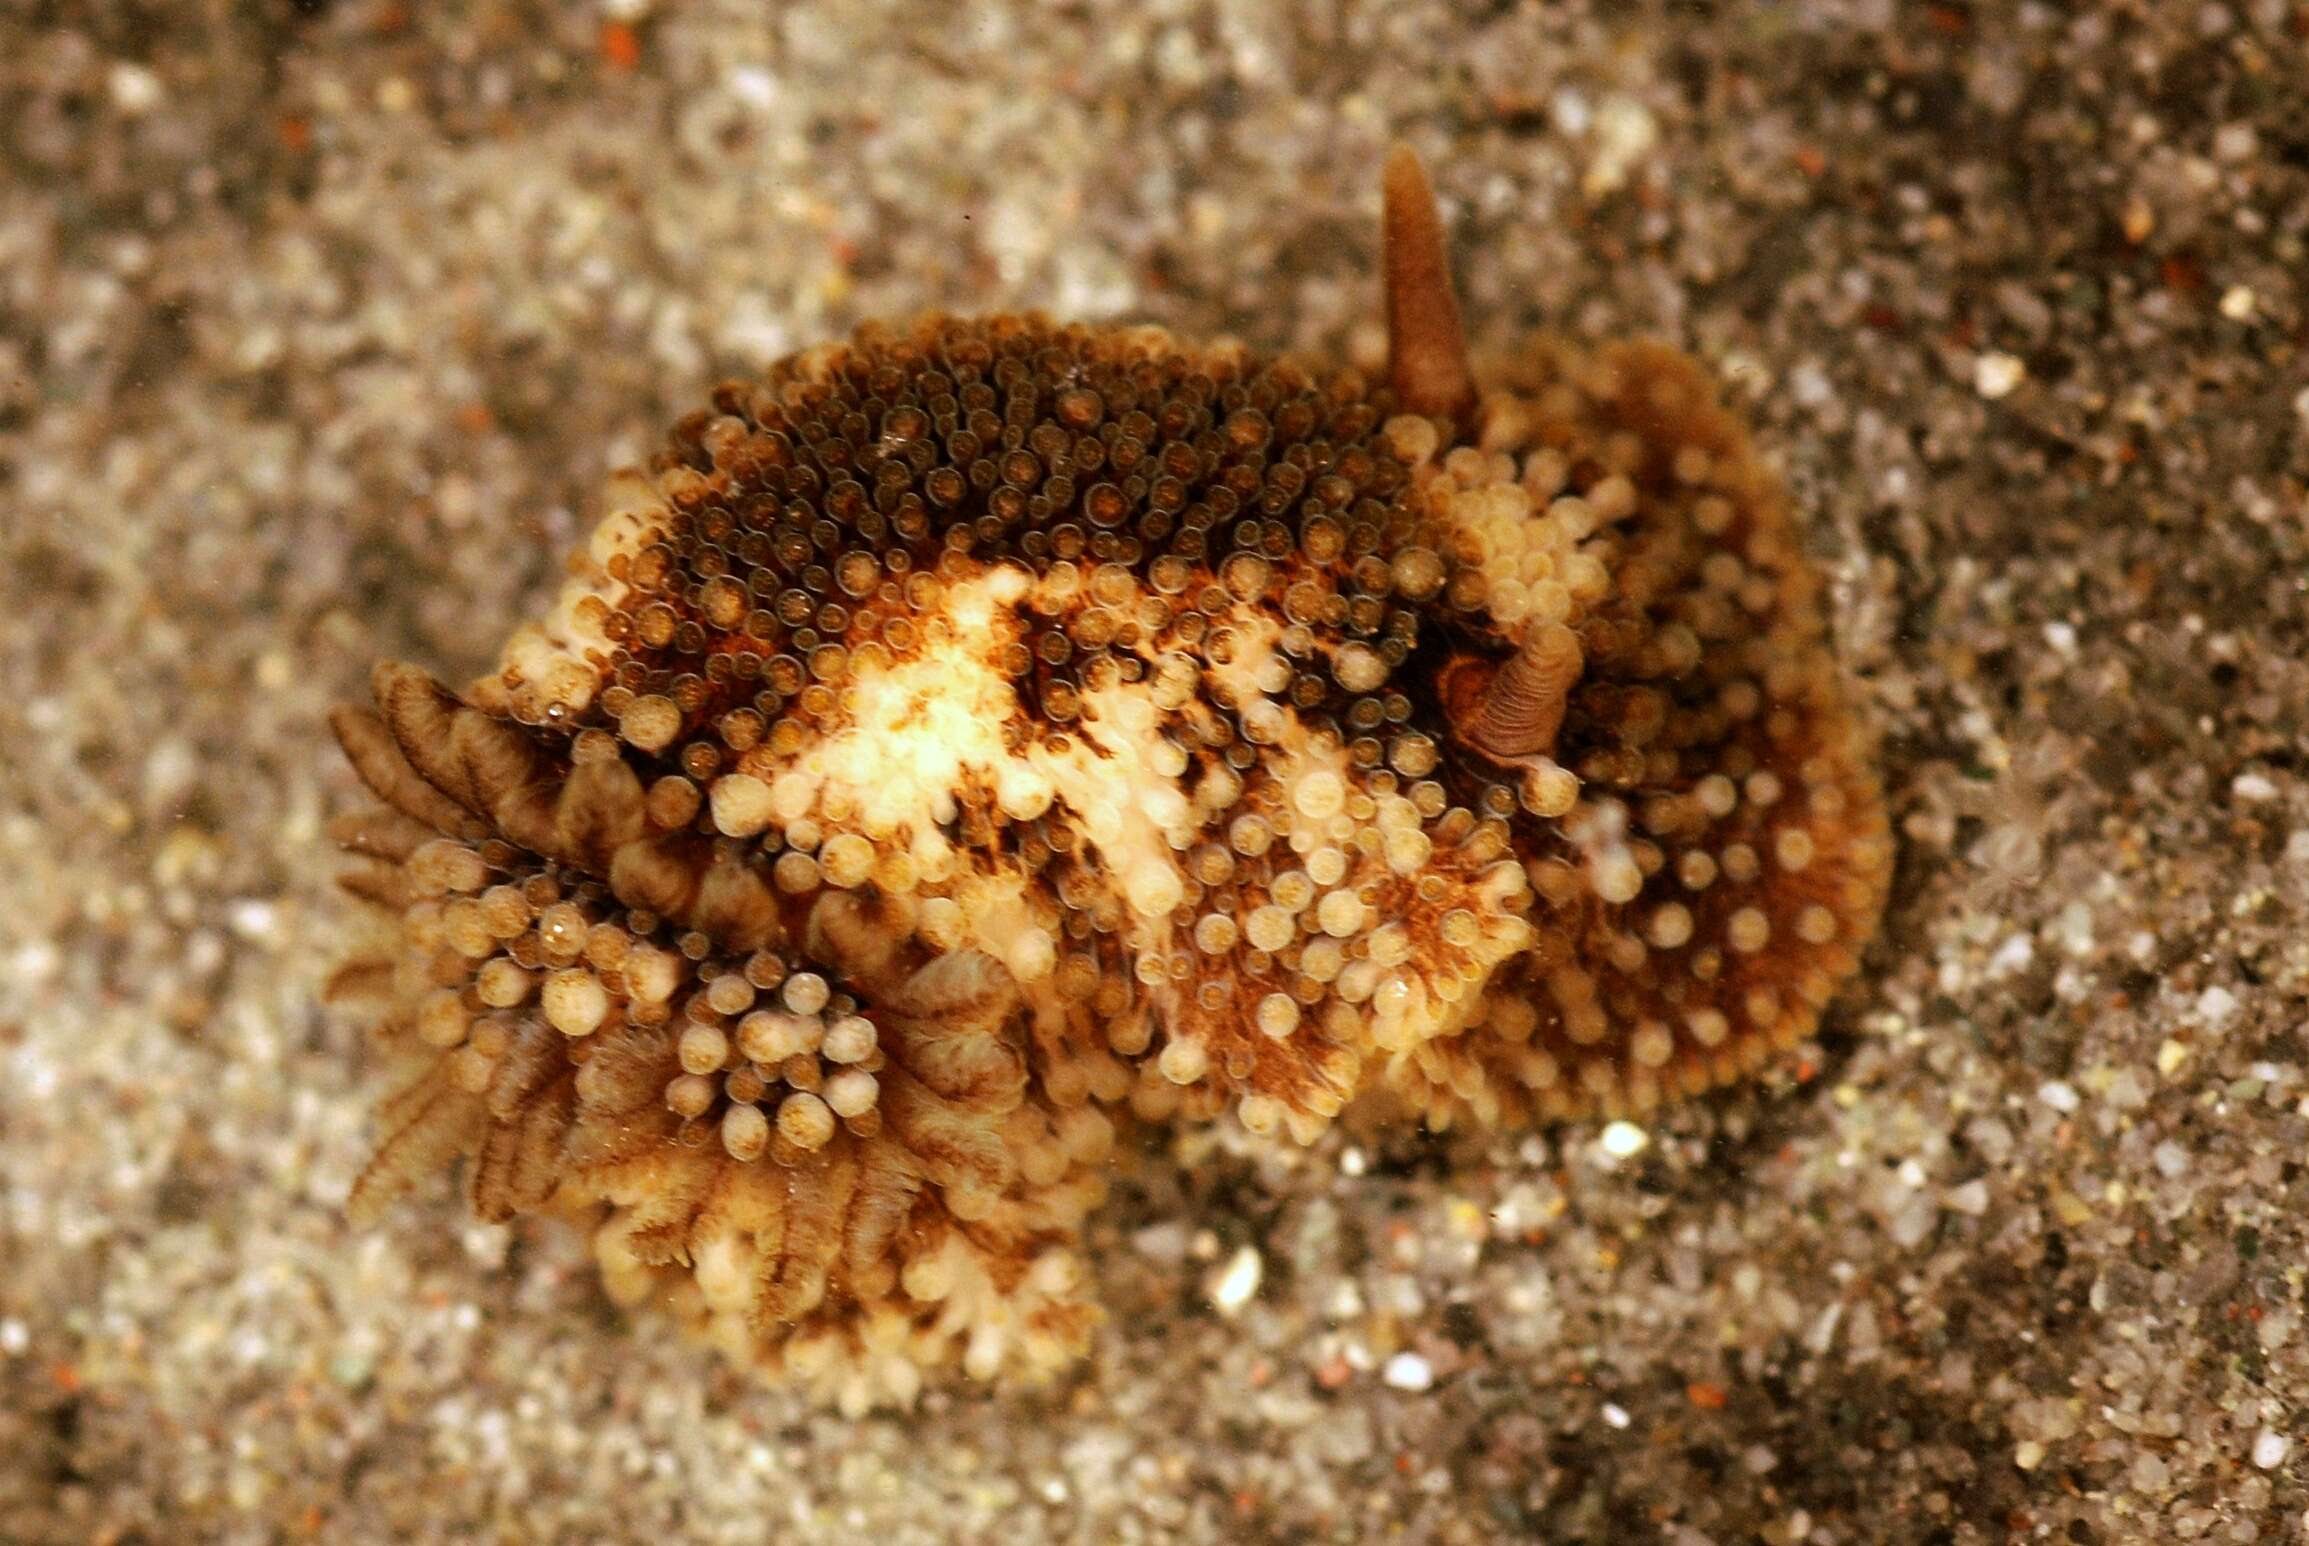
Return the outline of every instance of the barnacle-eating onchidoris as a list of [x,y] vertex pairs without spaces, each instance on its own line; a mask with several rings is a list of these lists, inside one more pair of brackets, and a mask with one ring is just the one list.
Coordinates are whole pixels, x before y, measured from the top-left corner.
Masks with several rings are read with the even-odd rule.
[[1366,1092],[1441,1126],[1633,1111],[1738,1076],[1809,1030],[1876,922],[1890,857],[1879,798],[1780,491],[1692,362],[1659,346],[1530,350],[1480,394],[1467,374],[1417,167],[1389,166],[1390,382],[1128,328],[937,318],[796,356],[681,422],[649,470],[620,477],[559,601],[462,698],[410,665],[380,666],[373,709],[340,713],[339,738],[385,809],[348,819],[341,836],[370,861],[347,881],[395,915],[390,944],[340,977],[389,1000],[385,1030],[420,1063],[353,1198],[360,1213],[458,1156],[483,1218],[553,1207],[591,1212],[612,1291],[661,1298],[743,1363],[801,1378],[849,1408],[911,1399],[925,1369],[1034,1377],[1078,1354],[1096,1317],[1073,1246],[1121,1120],[1236,1120],[1304,1142]]

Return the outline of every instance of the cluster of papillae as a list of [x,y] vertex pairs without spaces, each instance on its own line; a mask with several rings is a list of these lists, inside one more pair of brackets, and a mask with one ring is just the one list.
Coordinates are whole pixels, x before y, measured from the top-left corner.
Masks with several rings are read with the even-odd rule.
[[1780,494],[1687,360],[1642,346],[1577,359],[1538,349],[1461,424],[1401,412],[1390,389],[1154,333],[1000,318],[876,332],[793,359],[681,423],[649,471],[624,476],[552,615],[510,641],[498,671],[457,696],[411,666],[380,668],[374,708],[340,715],[339,736],[385,809],[348,823],[357,889],[394,911],[390,944],[345,981],[387,996],[392,1039],[422,1057],[355,1200],[365,1208],[459,1155],[480,1214],[588,1210],[613,1289],[661,1298],[744,1362],[804,1378],[849,1406],[910,1398],[924,1368],[1034,1376],[1078,1353],[1095,1318],[1072,1246],[1121,1122],[1232,1118],[1304,1143],[1367,1092],[1441,1126],[1636,1110],[1737,1075],[1808,1030],[1874,924],[1889,858],[1883,822]]

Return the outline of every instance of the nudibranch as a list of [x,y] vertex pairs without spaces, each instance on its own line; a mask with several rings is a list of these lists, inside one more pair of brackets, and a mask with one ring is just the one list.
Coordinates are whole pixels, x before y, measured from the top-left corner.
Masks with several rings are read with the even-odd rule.
[[410,1067],[351,1201],[357,1217],[455,1161],[482,1219],[553,1209],[588,1219],[612,1294],[660,1303],[742,1363],[856,1409],[911,1400],[926,1373],[1032,1380],[1080,1354],[1098,1315],[1076,1242],[1122,1124],[1223,1120],[1305,1144],[1359,1097],[1437,1127],[1632,1113],[1740,1076],[1811,1030],[1876,925],[1891,851],[1867,739],[1847,700],[1785,495],[1694,363],[1663,346],[1532,347],[1479,380],[1463,344],[1439,218],[1418,162],[1398,150],[1383,177],[1387,380],[1141,328],[936,317],[795,355],[680,421],[647,469],[619,474],[551,612],[514,632],[495,670],[458,693],[411,664],[379,665],[370,706],[340,711],[334,729],[378,807],[342,821],[351,889],[386,910],[380,945],[337,981],[385,1002],[381,1036]]

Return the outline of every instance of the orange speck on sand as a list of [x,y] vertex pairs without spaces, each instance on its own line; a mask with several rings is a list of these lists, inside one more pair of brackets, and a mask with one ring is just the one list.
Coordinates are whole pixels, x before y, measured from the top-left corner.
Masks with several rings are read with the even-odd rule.
[[640,57],[640,40],[634,29],[626,24],[612,21],[603,23],[598,36],[598,52],[603,63],[613,70],[630,71],[638,65]]
[[1728,1392],[1723,1386],[1708,1381],[1696,1381],[1687,1385],[1686,1393],[1689,1401],[1695,1406],[1708,1411],[1716,1411],[1724,1408],[1728,1400]]
[[50,1377],[57,1389],[67,1395],[77,1394],[83,1388],[83,1382],[75,1366],[68,1362],[58,1361],[51,1366]]
[[495,426],[494,414],[486,403],[475,401],[460,407],[456,413],[456,421],[460,428],[470,433],[485,433]]
[[277,121],[277,136],[282,146],[290,152],[301,153],[309,149],[312,141],[312,126],[307,119],[294,115],[285,115]]
[[1806,176],[1816,178],[1824,174],[1827,166],[1827,157],[1818,147],[1807,145],[1798,148],[1794,154],[1794,159],[1797,166]]
[[2204,287],[2205,276],[2202,266],[2190,256],[2177,254],[2163,260],[2160,266],[2160,278],[2167,287],[2182,293],[2193,293]]

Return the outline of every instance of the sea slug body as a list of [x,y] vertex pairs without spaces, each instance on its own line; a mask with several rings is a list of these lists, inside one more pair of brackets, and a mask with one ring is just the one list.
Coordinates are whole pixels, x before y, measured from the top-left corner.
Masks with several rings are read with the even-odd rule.
[[1124,1124],[1220,1120],[1310,1143],[1351,1100],[1387,1102],[1434,1126],[1632,1113],[1740,1076],[1811,1029],[1876,925],[1891,854],[1866,736],[1849,708],[1785,497],[1694,363],[1659,345],[1531,349],[1483,377],[1468,368],[1425,177],[1402,152],[1387,167],[1388,381],[1133,328],[936,317],[794,356],[681,421],[649,468],[620,476],[555,605],[460,694],[408,664],[377,668],[373,704],[337,715],[338,738],[380,806],[341,823],[353,891],[386,909],[384,937],[338,984],[383,1000],[385,1037],[411,1067],[352,1201],[358,1216],[456,1159],[482,1218],[553,1209],[589,1218],[612,1292],[662,1302],[740,1361],[856,1409],[911,1400],[926,1372],[1034,1379],[1077,1357],[1098,1317],[1076,1238]]

